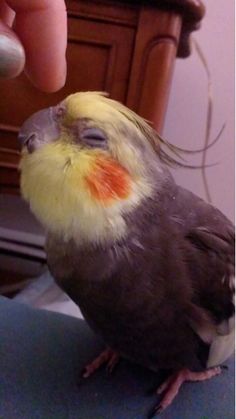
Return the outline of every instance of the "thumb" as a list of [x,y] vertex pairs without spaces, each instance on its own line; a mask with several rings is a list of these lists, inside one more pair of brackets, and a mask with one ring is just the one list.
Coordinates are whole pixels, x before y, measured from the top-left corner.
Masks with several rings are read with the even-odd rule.
[[10,28],[4,23],[0,19],[0,79],[5,78],[5,79],[9,78],[13,78],[20,74],[24,68],[25,62],[25,54],[24,49],[20,40],[11,28]]

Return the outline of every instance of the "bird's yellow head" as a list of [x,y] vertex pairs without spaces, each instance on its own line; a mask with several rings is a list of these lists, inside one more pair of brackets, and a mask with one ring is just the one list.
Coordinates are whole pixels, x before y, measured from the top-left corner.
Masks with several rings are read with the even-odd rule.
[[89,92],[84,92],[71,95],[58,105],[38,112],[26,121],[20,132],[19,137],[23,143],[22,159],[20,164],[21,176],[21,188],[23,196],[29,203],[33,212],[46,227],[50,231],[60,235],[65,239],[73,238],[79,241],[102,241],[108,238],[118,239],[125,235],[126,231],[124,215],[139,205],[142,200],[152,194],[152,185],[144,157],[153,157],[153,148],[146,138],[151,131],[149,125],[134,113],[121,104],[99,93]]

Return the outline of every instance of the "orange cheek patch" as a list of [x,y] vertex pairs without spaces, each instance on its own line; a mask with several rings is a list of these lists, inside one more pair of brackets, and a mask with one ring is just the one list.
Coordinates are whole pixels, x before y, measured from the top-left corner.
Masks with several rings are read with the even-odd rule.
[[95,161],[93,168],[91,172],[85,179],[88,186],[93,197],[99,200],[103,201],[107,201],[117,199],[124,199],[128,197],[130,193],[131,187],[131,180],[129,175],[127,171],[117,163],[113,160],[108,157],[98,156]]

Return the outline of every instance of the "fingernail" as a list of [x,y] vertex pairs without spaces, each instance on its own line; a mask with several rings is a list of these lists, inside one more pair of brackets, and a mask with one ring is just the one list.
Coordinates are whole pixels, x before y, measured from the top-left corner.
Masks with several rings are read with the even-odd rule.
[[0,33],[0,78],[11,78],[15,77],[21,73],[24,67],[25,63],[25,54],[24,49],[20,41],[17,37],[9,35],[4,33]]

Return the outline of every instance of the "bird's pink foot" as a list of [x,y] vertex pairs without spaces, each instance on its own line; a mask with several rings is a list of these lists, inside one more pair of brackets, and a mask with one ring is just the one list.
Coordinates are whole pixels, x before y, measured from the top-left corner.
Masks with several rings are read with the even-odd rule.
[[156,406],[149,417],[150,418],[161,412],[167,408],[172,402],[177,395],[181,386],[185,381],[189,381],[193,382],[198,381],[203,381],[211,378],[221,373],[221,367],[216,367],[200,372],[193,372],[187,369],[180,370],[179,372],[173,374],[165,381],[159,386],[157,390],[157,394],[165,393],[161,401],[158,406]]
[[106,364],[107,368],[107,371],[111,373],[118,362],[119,360],[119,356],[116,352],[109,348],[105,350],[102,353],[83,369],[82,376],[83,378],[87,378],[90,376],[98,369],[103,365]]

